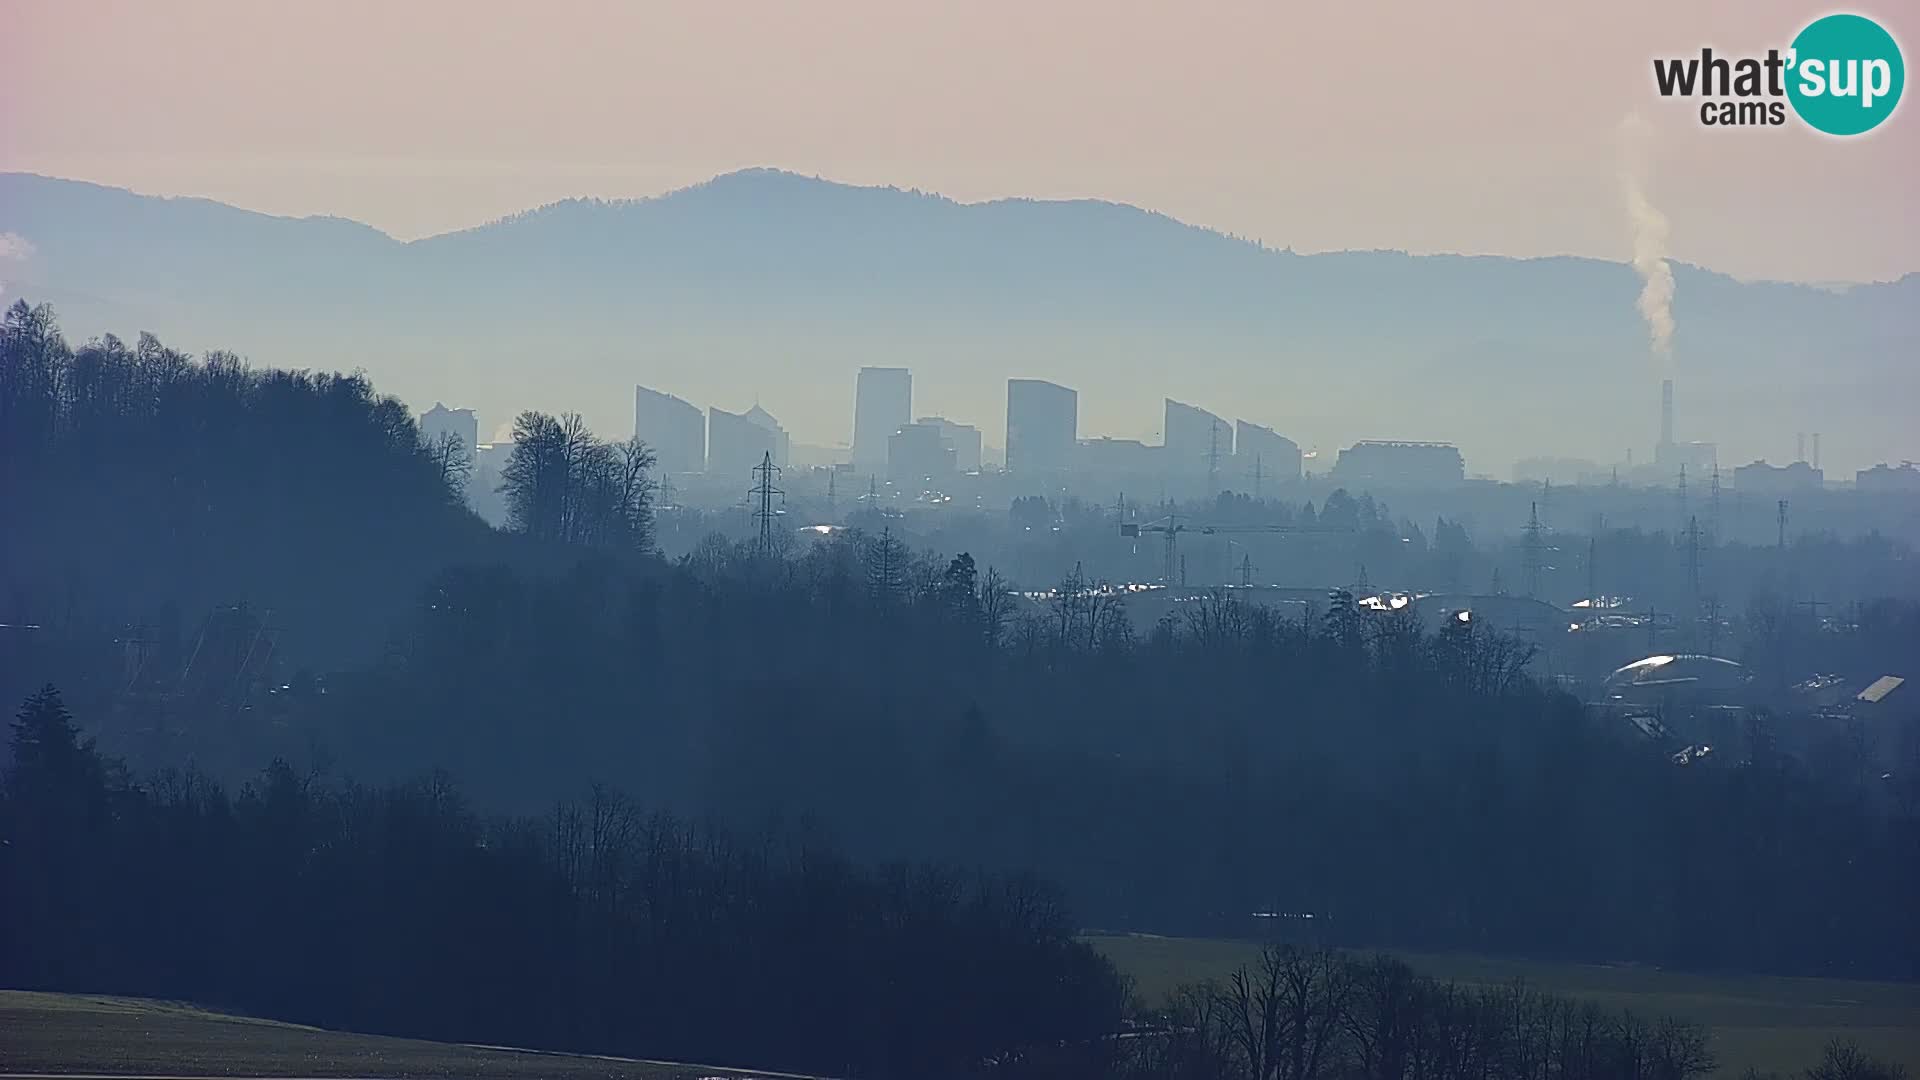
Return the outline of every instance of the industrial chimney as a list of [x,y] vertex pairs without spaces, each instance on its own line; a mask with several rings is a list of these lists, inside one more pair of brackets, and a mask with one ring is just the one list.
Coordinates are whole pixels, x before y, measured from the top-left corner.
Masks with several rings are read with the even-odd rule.
[[1660,445],[1664,447],[1670,447],[1674,440],[1673,409],[1673,379],[1665,379],[1662,384],[1662,399],[1661,412]]

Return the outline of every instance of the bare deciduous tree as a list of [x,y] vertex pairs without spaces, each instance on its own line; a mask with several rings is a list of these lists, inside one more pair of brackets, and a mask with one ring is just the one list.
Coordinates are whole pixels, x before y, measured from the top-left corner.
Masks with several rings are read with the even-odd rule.
[[646,550],[652,545],[652,451],[636,437],[614,445],[596,439],[577,413],[555,417],[529,411],[515,420],[513,449],[502,472],[501,490],[507,505],[510,526],[529,535],[561,543]]
[[997,647],[1003,640],[1011,614],[1014,599],[1009,583],[995,568],[989,567],[980,580],[979,591],[979,608],[981,616],[983,638],[988,646]]
[[444,431],[428,440],[425,449],[444,487],[456,498],[462,498],[474,464],[472,452],[460,435],[450,431]]

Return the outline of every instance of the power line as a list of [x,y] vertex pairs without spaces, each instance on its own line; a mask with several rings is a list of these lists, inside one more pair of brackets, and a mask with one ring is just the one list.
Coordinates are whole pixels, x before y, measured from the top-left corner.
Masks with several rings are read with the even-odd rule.
[[1708,528],[1710,543],[1717,543],[1720,536],[1720,498],[1721,494],[1720,475],[1716,460],[1712,468],[1710,486],[1709,524]]
[[770,557],[774,554],[773,525],[776,512],[773,506],[773,496],[780,495],[784,506],[784,491],[776,486],[774,482],[781,470],[771,460],[771,455],[769,451],[763,453],[763,462],[752,470],[757,482],[749,493],[758,500],[754,515],[758,522],[758,553],[763,557]]
[[1525,529],[1524,553],[1525,597],[1535,598],[1539,591],[1542,557],[1541,524],[1538,512],[1538,502],[1530,504],[1530,519]]
[[1208,456],[1208,486],[1207,499],[1213,499],[1219,491],[1218,477],[1220,452],[1219,447],[1219,431],[1222,423],[1216,418],[1211,421]]
[[1678,510],[1676,521],[1677,526],[1688,520],[1687,480],[1685,463],[1681,463],[1679,467],[1678,481],[1676,488],[1676,495]]
[[[1177,512],[1177,505],[1170,499],[1167,504],[1167,528],[1165,534],[1165,557],[1164,580],[1170,586],[1176,584],[1175,576],[1177,543],[1178,534],[1182,529]],[[1184,560],[1177,563],[1184,571]]]
[[1690,594],[1697,615],[1701,599],[1700,576],[1700,533],[1697,518],[1689,517],[1687,533],[1688,551],[1688,577]]
[[1589,612],[1588,621],[1590,625],[1598,625],[1598,610],[1601,606],[1597,589],[1597,534],[1590,536],[1587,557],[1587,590]]

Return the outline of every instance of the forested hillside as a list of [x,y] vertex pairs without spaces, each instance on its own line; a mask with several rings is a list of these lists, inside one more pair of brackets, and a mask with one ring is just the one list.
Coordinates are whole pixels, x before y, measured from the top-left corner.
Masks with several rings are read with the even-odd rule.
[[10,527],[0,531],[0,589],[7,621],[96,628],[117,635],[129,619],[151,619],[155,633],[184,634],[215,604],[249,603],[287,630],[291,647],[321,664],[343,658],[376,637],[436,569],[450,562],[493,557],[500,550],[493,533],[464,507],[401,401],[378,395],[364,375],[257,369],[230,352],[192,358],[143,333],[133,346],[109,335],[73,348],[63,337],[50,307],[14,303],[0,325],[0,497]]
[[[1920,941],[1905,902],[1920,881],[1920,794],[1912,769],[1888,769],[1844,726],[1802,758],[1778,752],[1763,714],[1709,761],[1677,768],[1669,747],[1594,715],[1537,677],[1525,646],[1476,621],[1429,634],[1407,617],[1363,611],[1343,596],[1305,622],[1219,594],[1183,604],[1160,625],[1137,631],[1112,593],[1076,577],[1030,602],[967,554],[911,552],[883,521],[773,552],[712,539],[671,566],[645,550],[646,512],[643,447],[624,453],[576,425],[530,414],[511,474],[560,486],[519,502],[512,533],[493,533],[469,516],[404,413],[358,378],[245,370],[224,356],[192,363],[148,340],[131,350],[103,340],[65,354],[41,311],[12,309],[0,371],[9,595],[38,629],[7,631],[8,682],[61,685],[80,724],[140,772],[191,762],[231,786],[281,756],[302,772],[383,785],[445,768],[484,812],[543,813],[593,780],[631,791],[639,802],[752,832],[804,823],[865,864],[909,857],[998,872],[1036,872],[1057,884],[1081,924],[1162,932],[1247,933],[1253,911],[1312,915],[1322,941],[1780,971],[1914,976]],[[336,634],[321,647],[289,632],[276,648],[270,680],[244,657],[218,685],[141,678],[141,624],[172,620],[185,652],[208,605],[241,599]],[[1871,625],[1908,635],[1920,620],[1892,616]]]

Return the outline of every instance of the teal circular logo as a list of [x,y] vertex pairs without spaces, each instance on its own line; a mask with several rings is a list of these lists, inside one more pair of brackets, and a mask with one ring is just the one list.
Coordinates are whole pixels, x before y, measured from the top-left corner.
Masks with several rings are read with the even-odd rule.
[[1904,63],[1899,47],[1891,35],[1873,20],[1854,14],[1832,14],[1816,20],[1801,30],[1792,43],[1789,63],[1787,95],[1797,115],[1812,128],[1831,135],[1848,136],[1866,133],[1882,123],[1897,107],[1904,85]]

